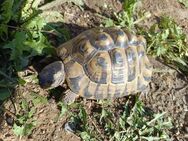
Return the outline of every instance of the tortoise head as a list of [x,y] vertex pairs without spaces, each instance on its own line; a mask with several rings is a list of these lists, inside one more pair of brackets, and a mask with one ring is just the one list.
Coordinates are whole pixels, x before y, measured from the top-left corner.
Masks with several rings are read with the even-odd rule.
[[50,64],[43,68],[43,69],[39,74],[39,83],[41,87],[47,89],[51,89],[57,87],[62,84],[63,84],[63,83],[65,79],[64,65],[61,61],[57,61],[55,62],[54,62]]

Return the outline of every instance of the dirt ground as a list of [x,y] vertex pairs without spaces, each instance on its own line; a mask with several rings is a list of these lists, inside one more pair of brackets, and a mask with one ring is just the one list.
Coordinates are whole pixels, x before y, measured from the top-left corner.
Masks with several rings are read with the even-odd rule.
[[[155,68],[160,70],[160,72],[154,72],[153,75],[149,93],[146,95],[142,95],[141,98],[145,105],[151,109],[157,112],[167,112],[166,117],[171,117],[174,124],[174,127],[171,132],[172,132],[172,140],[177,141],[184,141],[188,140],[188,82],[185,77],[174,70],[161,63],[152,60],[152,64],[153,64]],[[17,87],[15,91],[14,97],[5,104],[4,105],[5,109],[10,109],[11,112],[15,113],[15,108],[17,112],[21,110],[17,106],[23,98],[28,101],[32,101],[32,97],[27,94],[34,92],[40,95],[47,97],[49,103],[45,104],[41,104],[37,106],[36,111],[33,117],[37,121],[37,125],[30,136],[19,138],[14,135],[12,129],[12,124],[11,118],[5,114],[0,117],[0,141],[18,141],[16,140],[25,141],[53,141],[78,141],[81,139],[73,134],[64,131],[64,124],[67,120],[66,117],[58,119],[60,111],[59,107],[57,105],[58,102],[56,96],[50,96],[47,91],[43,90],[39,86],[30,82],[23,86]],[[85,4],[86,4],[85,8],[83,9],[71,3],[65,3],[62,5],[55,7],[60,10],[64,16],[65,25],[70,31],[72,38],[78,34],[86,29],[93,27],[100,26],[103,20],[103,16],[111,17],[113,12],[118,12],[122,10],[122,5],[120,1],[116,0],[100,0],[100,2],[97,0],[86,0]],[[180,4],[175,0],[143,0],[141,6],[140,4],[140,9],[151,12],[152,17],[143,23],[144,25],[149,26],[156,22],[158,17],[165,14],[173,18],[179,26],[181,26],[186,34],[188,35],[188,10],[184,6]],[[104,5],[109,5],[106,9]],[[113,104],[118,104],[117,102]]]

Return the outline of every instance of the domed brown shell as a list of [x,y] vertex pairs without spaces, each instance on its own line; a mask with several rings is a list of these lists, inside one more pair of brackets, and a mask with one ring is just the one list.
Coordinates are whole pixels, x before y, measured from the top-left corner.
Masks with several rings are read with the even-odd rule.
[[66,80],[71,90],[81,96],[86,98],[93,99],[105,99],[117,97],[120,97],[134,93],[144,91],[151,79],[152,71],[152,67],[146,55],[145,51],[146,43],[145,39],[141,36],[137,36],[132,34],[125,30],[117,28],[93,28],[82,33],[73,39],[57,48],[57,54],[62,60],[65,66]]

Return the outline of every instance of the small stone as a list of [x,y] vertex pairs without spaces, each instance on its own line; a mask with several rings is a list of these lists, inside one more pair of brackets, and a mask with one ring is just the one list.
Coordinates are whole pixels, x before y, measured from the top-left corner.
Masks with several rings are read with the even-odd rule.
[[186,133],[188,133],[188,126],[187,126],[185,127],[184,128]]
[[76,129],[75,124],[76,123],[72,122],[68,121],[70,122],[65,123],[64,127],[65,131],[69,132],[74,133]]

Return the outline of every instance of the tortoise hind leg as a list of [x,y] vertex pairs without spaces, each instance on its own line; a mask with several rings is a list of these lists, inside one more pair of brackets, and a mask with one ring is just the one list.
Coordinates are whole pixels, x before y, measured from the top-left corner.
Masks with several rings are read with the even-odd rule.
[[140,93],[139,97],[140,99],[145,98],[147,99],[149,94],[150,88],[151,87],[148,87]]
[[79,97],[79,95],[73,92],[69,89],[69,91],[68,89],[65,93],[66,95],[64,99],[64,103],[67,104],[71,104],[75,102],[73,101],[77,100],[75,99]]

